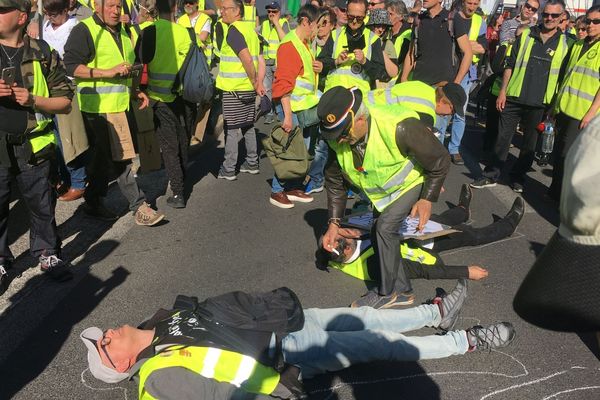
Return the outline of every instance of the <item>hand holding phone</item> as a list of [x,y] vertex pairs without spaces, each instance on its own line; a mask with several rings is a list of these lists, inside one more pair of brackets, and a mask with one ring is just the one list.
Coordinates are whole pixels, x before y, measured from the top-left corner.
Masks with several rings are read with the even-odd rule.
[[4,84],[9,85],[7,86],[12,87],[15,81],[16,73],[16,69],[13,65],[13,67],[7,67],[3,68],[2,73],[2,79],[4,82]]

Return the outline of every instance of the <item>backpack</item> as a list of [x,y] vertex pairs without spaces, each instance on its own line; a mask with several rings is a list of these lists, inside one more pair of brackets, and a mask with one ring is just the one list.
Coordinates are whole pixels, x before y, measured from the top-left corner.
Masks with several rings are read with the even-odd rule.
[[302,129],[297,126],[287,133],[282,129],[280,124],[276,124],[268,136],[262,139],[263,147],[273,167],[278,178],[283,180],[290,179],[304,179],[309,170],[310,164],[312,158],[309,154],[304,142]]
[[209,70],[206,58],[202,50],[198,47],[195,33],[193,28],[187,28],[192,44],[181,68],[177,74],[172,88],[176,89],[182,86],[183,90],[182,95],[183,99],[191,103],[204,104],[211,101],[214,93],[215,82]]

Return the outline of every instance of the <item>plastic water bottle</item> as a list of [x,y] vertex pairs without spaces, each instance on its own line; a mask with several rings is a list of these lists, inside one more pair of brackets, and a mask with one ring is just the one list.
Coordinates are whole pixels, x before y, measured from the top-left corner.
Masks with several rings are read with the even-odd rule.
[[544,123],[544,130],[542,133],[542,146],[541,150],[543,154],[548,154],[552,153],[554,144],[554,126],[551,120],[547,119]]

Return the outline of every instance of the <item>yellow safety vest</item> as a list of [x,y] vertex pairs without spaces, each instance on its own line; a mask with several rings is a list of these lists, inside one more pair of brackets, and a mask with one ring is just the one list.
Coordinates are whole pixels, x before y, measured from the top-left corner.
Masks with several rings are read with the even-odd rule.
[[131,38],[133,45],[134,49],[139,37],[138,29],[140,33],[142,31],[145,29],[145,28],[154,24],[154,21],[145,21],[143,23],[131,26]]
[[140,381],[138,390],[139,400],[157,400],[145,389],[145,382],[152,373],[160,369],[176,367],[183,368],[206,378],[229,383],[250,393],[269,395],[275,390],[279,382],[280,376],[274,369],[263,365],[251,357],[235,352],[208,347],[186,346],[177,346],[161,352],[146,361],[141,367],[139,374]]
[[220,44],[218,43],[216,35],[217,26],[219,25],[222,27],[223,33],[223,42],[225,42],[228,30],[228,25],[222,21],[221,17],[219,17],[213,28],[211,35],[212,35],[213,51],[214,56],[220,58],[221,54],[221,51],[222,43]]
[[[254,86],[246,73],[241,61],[234,51],[227,43],[226,37],[224,37],[221,49],[220,64],[219,71],[216,81],[216,87],[224,91],[250,91],[254,90]],[[255,70],[258,71],[258,60],[260,45],[257,33],[247,24],[245,24],[240,21],[236,21],[230,25],[237,28],[244,37],[254,64]]]
[[[192,27],[190,18],[187,14],[183,14],[177,21],[177,25],[178,24],[187,28],[194,28],[196,35],[200,35],[204,26],[208,20],[210,22],[210,17],[203,13],[199,13],[198,17],[194,26]],[[212,58],[213,50],[212,40],[211,35],[208,35],[206,40],[201,42],[197,42],[199,46],[201,46],[209,64],[210,64]]]
[[[261,30],[261,34],[266,41],[268,42],[268,46],[263,50],[263,55],[265,59],[276,59],[277,51],[280,44],[280,40],[276,30],[274,26],[272,26],[269,20],[265,20],[262,24]],[[287,18],[280,18],[279,22],[282,28],[284,27],[284,24],[288,24]]]
[[404,41],[411,41],[412,33],[412,29],[407,29],[401,33],[397,38],[396,36],[394,43],[394,47],[396,54],[398,58],[398,65],[399,71],[397,76],[392,77],[392,81],[397,80],[398,76],[400,76],[402,72],[403,66],[403,60],[399,60],[402,48]]
[[[98,78],[94,79],[82,78],[76,78],[78,100],[81,111],[91,113],[113,113],[125,111],[129,109],[131,78]],[[120,34],[123,53],[122,54],[113,37],[109,32],[94,21],[93,16],[80,21],[87,26],[94,41],[95,53],[94,59],[87,64],[88,68],[110,69],[123,62],[133,64],[135,58],[131,41],[121,24]]]
[[[155,22],[156,34],[156,44],[155,55],[152,60],[148,65],[148,96],[153,99],[168,103],[176,100],[176,93],[174,93],[173,83],[178,72],[181,68],[192,44],[190,37],[186,28],[180,25],[164,20],[158,20]],[[177,88],[174,92],[181,91],[181,88]]]
[[364,192],[377,210],[381,212],[409,190],[423,182],[424,178],[421,167],[414,164],[412,160],[402,155],[396,143],[396,125],[407,118],[418,118],[417,113],[398,104],[390,105],[372,105],[366,104],[370,114],[370,128],[363,163],[358,169],[354,166],[353,155],[349,144],[330,140],[328,142],[331,148],[335,151],[339,165],[349,180]]
[[413,111],[426,114],[432,117],[435,124],[436,116],[435,110],[436,106],[435,88],[421,81],[406,81],[408,82],[399,83],[391,87],[383,89],[376,89],[368,92],[366,98],[367,103],[372,105],[399,104]]
[[[361,72],[357,73],[352,72],[352,65],[356,63],[354,54],[349,54],[348,59],[343,63],[331,70],[327,76],[325,86],[325,91],[336,86],[342,86],[347,88],[358,87],[364,95],[371,89],[369,78],[361,66]],[[335,60],[348,44],[346,32],[346,27],[336,28],[333,36],[334,43],[333,56]],[[371,59],[372,45],[378,38],[376,34],[364,27],[363,33],[365,36],[365,42],[366,46],[362,49],[367,59]]]
[[293,112],[310,109],[318,104],[320,96],[318,92],[318,75],[313,71],[312,64],[314,57],[310,50],[306,46],[299,38],[295,29],[284,37],[282,43],[291,42],[301,58],[303,65],[303,75],[296,76],[295,85],[290,97],[291,109]]
[[[600,41],[598,41],[590,47],[584,55],[580,57],[584,41],[580,40],[573,45],[567,67],[566,77],[560,90],[558,104],[560,112],[568,116],[577,120],[581,120],[589,110],[600,87],[600,76],[599,72],[600,64]],[[600,114],[600,109],[596,114]]]
[[[349,263],[340,263],[332,261],[329,261],[328,265],[358,279],[365,281],[372,281],[375,279],[369,274],[368,259],[375,254],[373,246],[369,246],[361,253],[357,259]],[[402,258],[418,262],[422,264],[431,266],[436,264],[438,261],[437,257],[423,249],[419,247],[412,247],[406,242],[402,242],[400,246],[400,253]]]
[[[515,66],[513,70],[512,75],[507,88],[507,96],[512,97],[520,97],[523,83],[534,40],[531,37],[529,28],[526,28],[521,35],[520,41],[519,52],[516,56],[517,57]],[[567,41],[563,33],[561,35],[557,47],[552,56],[549,78],[547,83],[545,95],[543,101],[544,104],[550,104],[557,90],[558,78],[562,62],[566,55],[568,50]]]
[[[480,35],[479,33],[483,20],[482,16],[478,15],[479,14],[474,14],[471,18],[471,25],[469,33],[469,40],[472,41],[477,41],[477,40]],[[473,57],[473,63],[476,64],[480,61],[480,56],[474,54]]]
[[244,5],[244,14],[243,18],[238,22],[240,22],[246,25],[252,29],[253,31],[256,27],[257,25],[257,14],[256,7],[251,5]]
[[[28,138],[32,148],[32,152],[35,154],[47,146],[56,143],[54,132],[51,130],[47,129],[52,122],[53,121],[51,116],[35,109],[35,115],[37,123],[36,127],[31,131]],[[46,80],[39,61],[35,60],[33,62],[33,80],[32,95],[46,98],[50,97]]]

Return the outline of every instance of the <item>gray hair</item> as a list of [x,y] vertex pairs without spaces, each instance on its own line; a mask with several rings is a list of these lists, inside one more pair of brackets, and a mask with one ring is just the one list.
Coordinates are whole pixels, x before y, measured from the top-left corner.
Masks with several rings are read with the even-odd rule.
[[409,16],[408,15],[408,10],[406,4],[401,0],[385,0],[385,8],[387,9],[391,8],[394,12],[405,17]]

